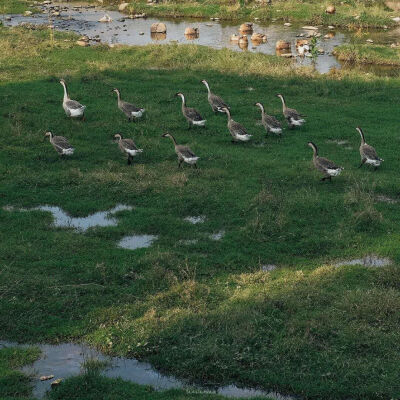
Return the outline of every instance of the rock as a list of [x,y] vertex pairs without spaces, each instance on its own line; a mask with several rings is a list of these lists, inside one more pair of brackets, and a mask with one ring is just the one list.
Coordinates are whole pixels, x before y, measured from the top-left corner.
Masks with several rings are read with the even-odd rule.
[[129,6],[129,3],[123,2],[125,3],[121,3],[118,7],[118,10],[122,12],[123,11]]
[[30,16],[34,13],[31,11],[25,11],[24,14],[24,16]]
[[199,34],[199,30],[198,28],[188,27],[187,27],[184,32],[184,35],[187,36],[198,36]]
[[312,26],[303,26],[302,29],[309,30],[318,30],[318,27]]
[[281,57],[290,58],[294,57],[292,53],[281,53],[280,55]]
[[386,1],[385,4],[388,8],[394,11],[400,11],[400,1]]
[[373,43],[373,40],[371,39],[367,39],[366,42],[371,43]]
[[327,39],[331,39],[336,35],[332,32],[329,33],[323,36],[325,37],[322,38]]
[[165,24],[163,23],[155,23],[153,24],[152,24],[150,29],[151,33],[165,33],[167,32],[167,28]]
[[259,33],[253,33],[251,37],[251,40],[254,42],[266,42],[267,40],[267,36],[263,34]]
[[400,17],[395,17],[391,19],[393,20],[393,21],[398,23],[399,21],[400,23]]
[[120,18],[116,20],[119,22],[125,22],[126,21],[125,18]]
[[106,13],[103,17],[98,20],[98,22],[107,23],[112,22],[112,18],[107,14]]
[[335,27],[331,25],[330,26],[329,24],[328,29],[334,29]]
[[282,40],[278,40],[276,44],[276,48],[277,50],[290,49],[291,46],[290,43]]
[[328,7],[327,5],[326,11],[325,9],[326,13],[331,14],[335,14],[336,10],[335,6],[333,5],[329,5]]
[[143,36],[144,34],[144,32],[139,32],[139,35]]
[[284,23],[284,26],[289,27],[292,25],[291,23],[287,22],[288,23]]
[[244,23],[240,25],[239,30],[240,32],[245,33],[251,33],[253,30],[253,24],[251,23]]
[[55,377],[53,376],[55,375],[50,375],[46,376],[42,376],[38,379],[40,379],[40,381],[44,381],[49,380]]
[[13,19],[9,16],[8,16],[4,19],[7,21],[11,21]]
[[306,39],[300,39],[296,40],[296,47],[306,45],[310,44],[308,43],[310,42]]
[[57,379],[52,382],[51,383],[51,387],[57,386],[61,384],[59,383],[61,383],[63,379],[61,378],[59,378]]
[[89,45],[90,44],[86,41],[81,40],[77,40],[76,43],[78,45],[82,47],[88,47]]
[[320,48],[317,49],[317,50],[320,55],[326,54],[325,53],[324,49]]

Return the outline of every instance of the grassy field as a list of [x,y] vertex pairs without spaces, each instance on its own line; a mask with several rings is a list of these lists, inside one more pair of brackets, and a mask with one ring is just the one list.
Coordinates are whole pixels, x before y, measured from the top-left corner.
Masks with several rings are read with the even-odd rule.
[[[241,0],[237,1],[223,0],[216,1],[204,0],[185,0],[161,1],[155,4],[149,4],[143,0],[132,0],[127,12],[137,13],[145,12],[148,16],[177,17],[216,17],[226,20],[236,20],[258,18],[263,21],[277,20],[282,21],[300,21],[312,24],[332,25],[351,28],[360,27],[377,27],[390,26],[394,24],[391,17],[394,12],[384,6],[384,1],[328,1],[312,0],[299,2],[291,0],[272,1],[271,3]],[[336,7],[336,14],[326,14],[325,9],[332,4]]]
[[[111,354],[138,357],[173,375],[193,381],[219,385],[234,383],[294,393],[306,399],[386,399],[399,397],[400,303],[398,184],[397,128],[398,80],[336,72],[323,78],[309,70],[293,71],[289,62],[275,57],[212,50],[193,46],[151,46],[140,48],[76,47],[72,36],[57,34],[53,45],[47,40],[48,32],[0,29],[0,63],[0,177],[0,338],[26,342],[75,340],[82,339]],[[75,217],[113,208],[118,203],[133,205],[135,210],[118,213],[118,226],[92,229],[84,234],[52,226],[50,213],[9,211],[4,206],[29,208],[45,204],[58,206]],[[289,105],[307,115],[307,125],[296,131],[285,130],[282,138],[265,136],[254,102],[263,101],[268,111],[282,120],[278,92],[285,94]],[[208,104],[202,78],[232,106],[233,118],[244,124],[253,135],[251,143],[231,145],[224,115],[214,116]],[[319,145],[321,153],[346,168],[332,183],[322,183],[311,165],[311,151],[306,144],[310,139]],[[363,126],[368,140],[385,160],[378,172],[359,166],[357,125]],[[188,144],[200,158],[199,170],[179,169],[171,143],[160,135],[169,130],[181,144]],[[62,89],[58,79],[67,79],[72,97],[87,105],[86,122],[67,120],[61,107]],[[179,90],[187,95],[189,105],[197,107],[208,120],[207,129],[187,130],[178,99],[173,96]],[[116,106],[112,87],[121,88],[123,98],[147,108],[145,120],[130,125]],[[392,258],[393,266],[376,269],[354,266],[335,268],[334,260],[361,257],[369,253]],[[129,168],[112,138],[116,131],[133,138],[144,151]],[[48,129],[68,137],[77,150],[71,158],[61,161],[43,134]],[[118,248],[116,244],[125,234],[157,234],[153,247],[131,251]],[[119,390],[116,382],[96,378],[104,393]],[[190,225],[183,217],[205,215],[204,224]],[[142,399],[169,398],[170,394],[142,394]],[[70,393],[87,376],[68,382]],[[221,241],[210,240],[209,234],[226,231]],[[267,263],[279,266],[270,273],[262,270]]]
[[25,0],[0,0],[0,14],[6,14],[11,13],[20,14],[28,10],[32,11],[36,11],[34,7],[30,7],[28,6],[32,3]]

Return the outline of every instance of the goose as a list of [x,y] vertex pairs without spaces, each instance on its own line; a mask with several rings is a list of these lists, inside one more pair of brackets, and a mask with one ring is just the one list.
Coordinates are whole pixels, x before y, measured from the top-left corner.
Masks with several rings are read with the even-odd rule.
[[230,107],[224,102],[222,98],[214,94],[210,91],[210,88],[208,83],[205,79],[200,82],[203,83],[206,87],[208,91],[208,101],[214,112],[215,113],[219,112],[223,113],[224,111],[221,109],[226,108],[230,109]]
[[63,101],[62,105],[65,112],[68,117],[76,118],[77,117],[82,117],[82,120],[84,120],[84,114],[86,107],[78,102],[79,101],[71,100],[69,97],[65,80],[61,78],[60,83],[64,89],[64,94]]
[[287,121],[290,129],[292,129],[296,126],[302,126],[306,121],[301,117],[305,117],[296,110],[287,107],[286,104],[284,97],[280,94],[275,95],[280,98],[282,102],[283,108],[283,114]]
[[112,92],[116,92],[118,101],[117,99],[118,108],[128,117],[128,121],[133,121],[134,118],[137,119],[142,117],[145,110],[144,108],[139,108],[134,105],[129,103],[122,100],[121,101],[120,91],[117,89],[113,89]]
[[270,132],[280,135],[281,135],[282,131],[281,123],[274,117],[269,115],[265,113],[265,110],[263,104],[259,102],[255,103],[256,107],[257,106],[261,109],[262,117],[262,123],[267,133]]
[[197,162],[199,158],[193,152],[188,146],[180,145],[178,145],[175,139],[172,135],[168,133],[164,133],[161,137],[167,137],[171,139],[174,145],[175,149],[175,153],[177,154],[178,158],[178,167],[181,167],[181,164],[184,162],[197,168]]
[[231,114],[229,109],[223,107],[223,111],[227,114],[228,120],[227,126],[233,139],[232,138],[232,143],[234,143],[240,141],[245,142],[249,141],[252,136],[248,134],[245,128],[240,124],[232,119]]
[[320,181],[324,181],[327,179],[331,180],[332,176],[338,176],[342,172],[343,168],[338,166],[333,162],[323,157],[318,156],[318,149],[316,145],[312,142],[308,142],[308,144],[313,150],[313,163],[316,169],[323,173],[325,176]]
[[134,156],[138,154],[143,152],[143,149],[138,149],[136,145],[132,139],[123,139],[121,134],[115,134],[113,138],[118,139],[118,145],[122,153],[127,155],[128,157],[128,165],[131,165]]
[[56,151],[62,156],[67,155],[71,155],[73,154],[75,149],[71,146],[66,138],[62,136],[54,136],[52,132],[45,132],[45,136],[48,137],[50,142]]
[[359,150],[360,152],[361,159],[361,163],[359,167],[360,168],[362,167],[364,163],[369,164],[375,167],[375,171],[377,169],[384,160],[378,157],[377,153],[374,147],[371,146],[366,143],[365,140],[364,134],[361,128],[357,127],[356,129],[359,133],[361,137],[361,142]]
[[193,126],[200,126],[204,127],[206,122],[206,121],[195,108],[186,107],[186,103],[185,96],[180,92],[179,92],[175,95],[182,98],[182,113],[186,119],[189,125],[189,129]]

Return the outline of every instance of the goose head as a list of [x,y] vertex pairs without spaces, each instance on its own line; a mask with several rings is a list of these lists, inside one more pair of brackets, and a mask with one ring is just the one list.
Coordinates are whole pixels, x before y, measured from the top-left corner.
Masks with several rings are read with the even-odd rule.
[[118,89],[114,88],[114,90],[113,88],[111,92],[115,92],[117,95],[121,93],[120,92]]
[[122,135],[119,133],[118,133],[114,135],[114,139],[120,141],[118,140],[122,140]]
[[60,79],[59,83],[63,85],[67,84],[66,83],[64,79]]
[[259,102],[255,103],[254,106],[256,106],[260,108],[262,111],[264,108],[264,106]]
[[171,135],[167,132],[161,135],[163,136],[160,137],[171,137]]
[[45,134],[45,137],[49,137],[51,139],[53,137],[53,133],[49,131],[48,130]]

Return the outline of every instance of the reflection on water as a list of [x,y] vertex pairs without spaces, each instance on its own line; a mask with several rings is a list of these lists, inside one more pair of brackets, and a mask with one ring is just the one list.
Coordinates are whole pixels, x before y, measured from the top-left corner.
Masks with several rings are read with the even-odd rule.
[[[42,344],[38,345],[42,352],[41,357],[31,365],[22,368],[23,372],[33,377],[33,397],[38,398],[43,398],[45,394],[51,387],[51,382],[56,379],[61,378],[66,378],[80,374],[82,372],[82,366],[85,361],[90,360],[106,361],[107,365],[102,373],[105,376],[113,378],[119,378],[142,385],[148,385],[157,390],[163,390],[175,388],[187,388],[202,391],[211,391],[205,387],[197,386],[193,387],[182,381],[170,376],[164,375],[156,370],[148,363],[139,361],[133,358],[109,357],[83,344],[63,343],[65,344],[52,345]],[[259,396],[267,396],[272,399],[279,400],[294,400],[295,398],[291,396],[282,395],[276,392],[263,391],[249,388],[239,388],[233,384],[225,387],[215,388],[212,392],[231,398],[239,397],[248,398]],[[0,341],[0,348],[20,345],[4,341]],[[41,381],[39,377],[54,375],[54,379]]]
[[151,235],[134,235],[130,236],[127,236],[123,238],[119,241],[118,246],[119,247],[126,249],[133,250],[140,248],[146,248],[151,246],[153,242],[153,241],[157,239],[157,236]]

